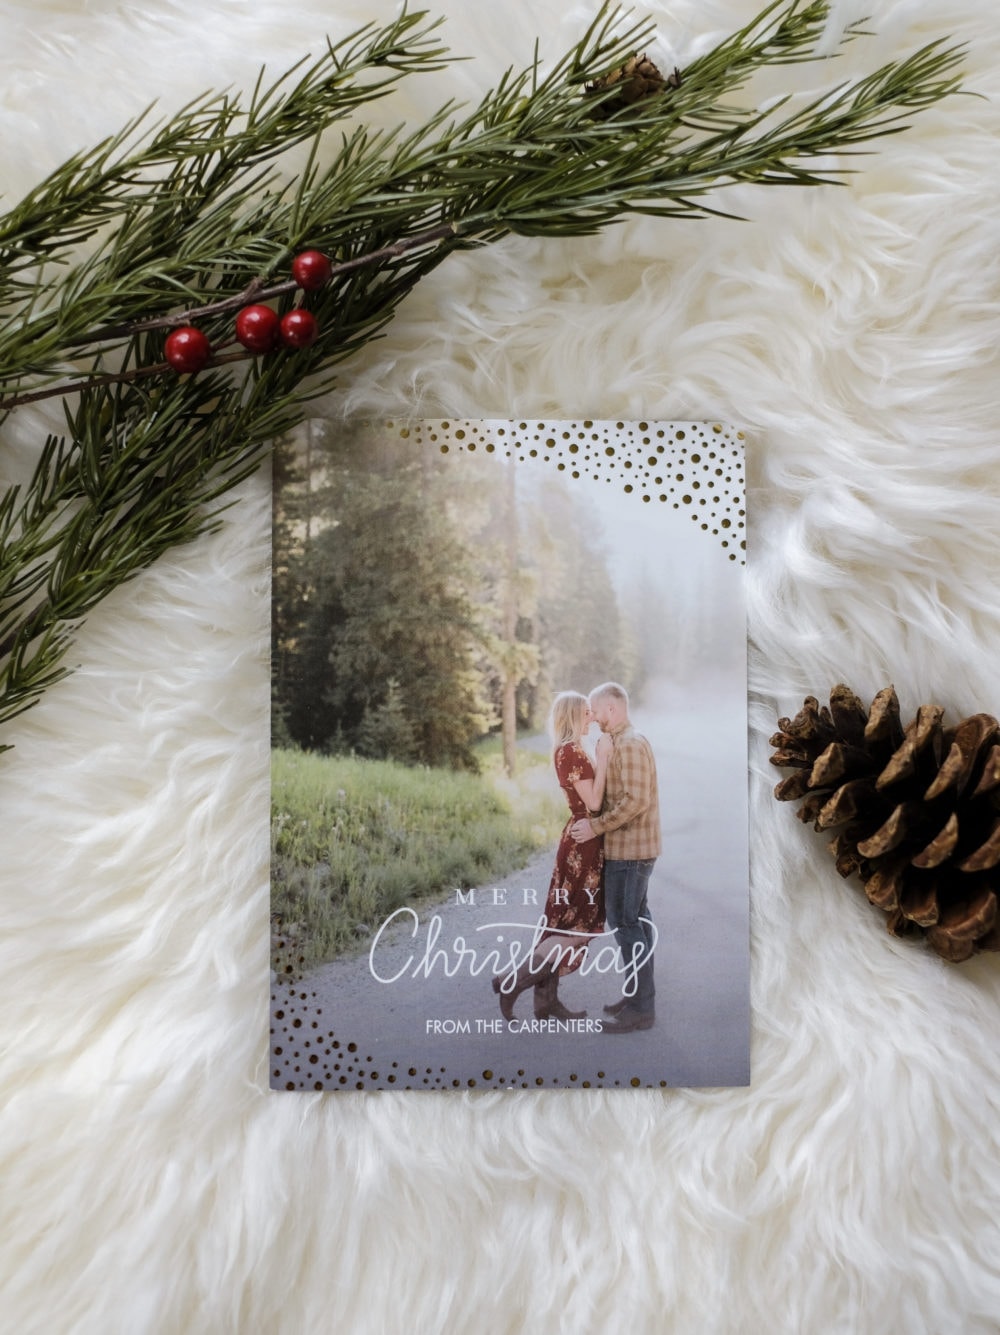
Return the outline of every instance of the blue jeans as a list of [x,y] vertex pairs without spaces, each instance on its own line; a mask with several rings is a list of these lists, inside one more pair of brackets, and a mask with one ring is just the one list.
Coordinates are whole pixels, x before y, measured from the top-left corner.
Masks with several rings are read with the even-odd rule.
[[613,929],[626,971],[635,963],[635,990],[632,994],[633,977],[631,971],[624,974],[623,994],[629,997],[629,1006],[640,1013],[654,1010],[655,990],[653,968],[655,934],[649,912],[647,899],[648,883],[656,859],[639,860],[606,860],[604,867],[605,908],[608,928]]

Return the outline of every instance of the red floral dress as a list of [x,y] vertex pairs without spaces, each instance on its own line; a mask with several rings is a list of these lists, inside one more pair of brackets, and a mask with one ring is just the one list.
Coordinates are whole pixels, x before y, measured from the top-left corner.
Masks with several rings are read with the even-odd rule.
[[[595,771],[589,756],[578,743],[566,743],[557,748],[554,759],[557,777],[568,801],[570,815],[561,835],[546,903],[546,914],[549,927],[570,930],[575,933],[602,933],[605,923],[602,875],[604,862],[603,835],[583,843],[575,842],[570,833],[572,823],[589,815],[587,806],[574,787],[576,782],[594,778]],[[572,956],[565,954],[558,971],[562,977],[576,970],[583,961],[584,953],[581,949]],[[564,937],[565,945],[586,944],[585,938]]]

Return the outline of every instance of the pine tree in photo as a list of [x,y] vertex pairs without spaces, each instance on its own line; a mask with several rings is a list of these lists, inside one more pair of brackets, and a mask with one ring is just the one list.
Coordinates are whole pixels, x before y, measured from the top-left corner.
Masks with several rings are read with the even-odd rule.
[[310,558],[314,589],[302,627],[298,681],[290,709],[299,742],[322,750],[332,747],[335,736],[352,749],[369,746],[376,719],[384,723],[392,686],[398,695],[392,711],[403,716],[413,736],[412,759],[424,764],[476,768],[470,745],[486,728],[489,717],[475,665],[477,623],[464,583],[465,551],[450,530],[445,510],[420,462],[410,463],[392,471],[342,470],[336,512],[313,541]]
[[413,763],[418,757],[418,749],[416,731],[407,713],[403,692],[397,679],[392,678],[388,681],[385,697],[379,704],[367,708],[356,730],[356,749],[359,755],[366,758],[395,760],[407,764]]

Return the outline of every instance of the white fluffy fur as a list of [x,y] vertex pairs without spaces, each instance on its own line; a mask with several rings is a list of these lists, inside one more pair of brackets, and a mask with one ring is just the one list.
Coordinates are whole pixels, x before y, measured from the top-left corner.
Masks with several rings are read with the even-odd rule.
[[[1000,1329],[1000,1165],[998,1161],[1000,960],[989,955],[957,969],[887,937],[879,921],[835,873],[819,840],[772,800],[766,741],[776,716],[844,678],[864,695],[893,679],[906,710],[932,698],[953,711],[1000,710],[1000,467],[996,350],[1000,333],[997,101],[965,98],[921,114],[843,189],[731,192],[747,223],[638,220],[583,242],[516,240],[451,261],[408,302],[385,338],[352,362],[332,411],[739,419],[752,435],[753,1085],[745,1091],[289,1096],[266,1091],[266,774],[267,480],[249,484],[224,530],[163,562],[94,612],[74,651],[79,670],[9,732],[18,749],[0,761],[4,822],[0,1159],[4,1322],[19,1333],[513,1331],[963,1335]],[[0,153],[8,201],[73,150],[112,130],[155,94],[166,112],[206,87],[249,83],[263,60],[277,71],[322,40],[394,11],[394,0],[144,0],[1,0]],[[442,0],[448,43],[477,60],[420,84],[401,103],[416,118],[453,93],[472,97],[509,65],[560,49],[583,26],[591,6],[562,0]],[[844,0],[838,22],[869,13],[876,36],[797,78],[829,81],[945,34],[969,40],[968,85],[996,97],[1000,38],[993,0]],[[645,5],[677,62],[751,16],[756,0],[661,0]],[[42,413],[6,426],[4,476],[21,471],[43,435]]]

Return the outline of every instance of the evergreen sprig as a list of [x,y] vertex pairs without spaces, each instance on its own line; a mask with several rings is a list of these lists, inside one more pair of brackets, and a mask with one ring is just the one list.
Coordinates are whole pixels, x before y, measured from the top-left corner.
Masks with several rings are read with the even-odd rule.
[[[215,523],[227,492],[255,468],[267,443],[300,422],[309,398],[330,389],[337,365],[379,333],[413,285],[456,249],[487,244],[503,235],[584,236],[634,212],[693,218],[719,212],[705,197],[732,182],[804,185],[835,183],[847,168],[815,165],[829,154],[853,154],[872,139],[904,129],[909,115],[958,90],[962,49],[938,42],[796,107],[789,97],[762,109],[735,107],[732,97],[765,67],[813,60],[830,15],[828,0],[775,0],[749,24],[694,61],[661,93],[614,112],[600,80],[653,41],[649,24],[624,24],[621,9],[605,4],[584,36],[543,76],[539,59],[521,73],[511,70],[470,110],[448,103],[418,128],[373,129],[362,111],[409,75],[440,71],[452,60],[426,14],[406,12],[385,27],[369,26],[266,86],[262,76],[246,102],[231,93],[205,95],[156,128],[141,116],[112,138],[63,164],[0,220],[0,410],[38,391],[64,394],[65,434],[49,436],[28,484],[8,489],[0,506],[0,724],[32,704],[63,672],[75,625],[104,596],[172,547]],[[329,253],[340,269],[311,303],[323,333],[311,348],[231,365],[232,353],[196,377],[178,377],[162,364],[162,329],[201,309],[200,323],[216,347],[230,337],[230,307],[262,286],[282,285],[292,255],[308,245]],[[285,311],[293,300],[285,289],[275,298]]]

